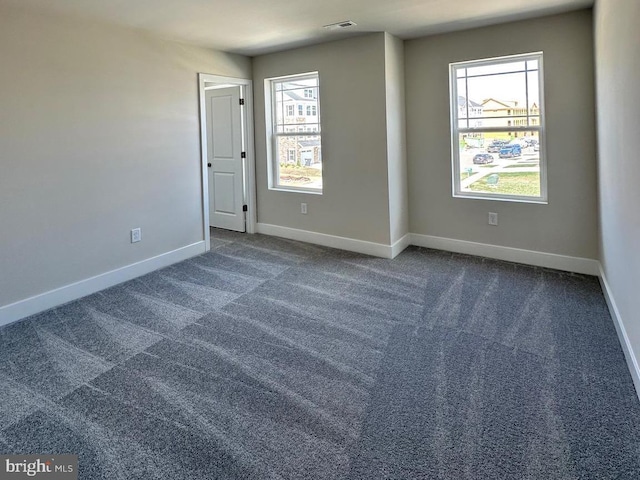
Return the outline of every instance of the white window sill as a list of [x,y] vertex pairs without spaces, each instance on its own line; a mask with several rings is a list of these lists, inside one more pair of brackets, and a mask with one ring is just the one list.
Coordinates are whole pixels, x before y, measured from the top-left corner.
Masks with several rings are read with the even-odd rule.
[[518,203],[526,203],[546,205],[548,204],[548,199],[542,198],[521,197],[511,196],[483,195],[475,194],[455,193],[457,194],[453,194],[453,198],[458,198],[478,200],[487,200],[507,202]]
[[299,193],[317,195],[322,195],[324,191],[320,190],[315,190],[299,188],[289,187],[269,187],[269,190],[273,191],[293,193]]

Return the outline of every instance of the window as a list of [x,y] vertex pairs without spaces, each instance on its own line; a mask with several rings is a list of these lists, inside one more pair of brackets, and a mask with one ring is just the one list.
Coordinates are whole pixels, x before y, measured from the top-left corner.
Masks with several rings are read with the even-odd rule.
[[543,203],[547,202],[546,181],[546,160],[544,154],[543,76],[542,71],[543,56],[541,52],[529,54],[450,64],[451,123],[453,176],[453,195],[457,197],[468,197]]
[[[322,167],[319,92],[319,77],[317,72],[307,74],[267,79],[265,80],[267,133],[269,172],[269,189],[300,191],[311,193],[322,193]],[[298,117],[284,115],[286,105],[290,102],[304,100],[307,109],[298,103]],[[307,116],[302,115],[306,111]]]
[[292,105],[287,105],[287,115],[289,116],[293,116],[294,114],[294,106]]

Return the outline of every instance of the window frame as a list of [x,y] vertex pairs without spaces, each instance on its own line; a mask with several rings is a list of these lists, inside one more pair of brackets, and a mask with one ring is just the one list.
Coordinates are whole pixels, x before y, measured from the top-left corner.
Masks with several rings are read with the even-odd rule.
[[[465,198],[526,203],[548,204],[547,179],[546,130],[544,92],[543,51],[524,54],[521,54],[450,63],[449,72],[451,156],[452,160],[452,196],[458,198]],[[537,132],[539,145],[540,191],[539,197],[471,191],[462,191],[461,186],[460,153],[460,135],[476,133],[497,133],[506,131],[513,132]],[[527,114],[523,116],[529,121],[529,126],[517,126],[513,125],[498,127],[460,127],[458,114],[459,108],[458,101],[459,95],[463,96],[468,104],[469,100],[467,92],[458,93],[458,81],[457,70],[467,68],[471,68],[517,62],[525,62],[525,81],[527,98],[529,93],[526,61],[538,61],[538,86],[539,94],[538,115],[531,115],[528,99],[525,107]],[[539,123],[531,122],[532,117],[539,117]],[[476,120],[467,114],[466,120]],[[500,117],[486,117],[490,119]],[[505,73],[489,74],[498,75]]]
[[[320,99],[320,76],[318,71],[275,77],[265,78],[264,82],[265,94],[265,111],[268,171],[268,188],[271,190],[319,195],[323,195],[324,185],[324,159],[322,159],[322,188],[303,187],[279,184],[278,141],[279,137],[304,137],[313,136],[319,138],[320,146],[322,152],[322,133]],[[317,116],[310,122],[300,123],[294,131],[277,132],[276,103],[275,87],[277,83],[287,82],[299,80],[303,80],[316,79],[317,83],[316,91],[316,97],[312,99],[317,103]],[[317,125],[317,129],[308,132],[309,124]],[[299,109],[303,108],[303,104],[298,104]]]

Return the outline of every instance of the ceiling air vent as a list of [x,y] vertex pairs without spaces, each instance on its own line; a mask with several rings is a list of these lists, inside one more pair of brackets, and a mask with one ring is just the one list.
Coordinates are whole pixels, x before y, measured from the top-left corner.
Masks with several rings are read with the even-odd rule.
[[323,28],[327,29],[328,30],[336,30],[351,27],[356,25],[356,23],[350,20],[345,20],[347,21],[343,21],[336,23],[323,26]]

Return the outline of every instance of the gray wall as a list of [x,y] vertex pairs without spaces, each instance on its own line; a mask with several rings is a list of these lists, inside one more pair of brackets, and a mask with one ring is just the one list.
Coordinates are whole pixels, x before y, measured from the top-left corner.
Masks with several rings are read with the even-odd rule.
[[638,292],[640,285],[640,163],[639,159],[640,117],[640,64],[638,26],[640,15],[640,3],[636,1],[610,0],[597,0],[595,12],[595,31],[599,159],[600,225],[601,263],[613,297],[631,344],[636,360],[640,360],[640,299]]
[[[566,14],[429,37],[405,42],[407,111],[407,128],[409,180],[410,230],[415,233],[572,256],[596,259],[598,254],[593,65],[592,18],[590,9]],[[451,151],[450,142],[448,64],[452,62],[531,52],[544,51],[547,141],[548,186],[549,204],[545,205],[453,198],[451,192]],[[487,226],[488,211],[499,213],[500,226]]]
[[408,201],[406,139],[405,104],[405,85],[404,42],[386,32],[385,37],[385,78],[386,100],[387,144],[387,157],[390,225],[390,240],[392,244],[399,240],[408,233],[408,218],[409,214]]
[[[251,78],[250,59],[163,41],[131,30],[0,8],[0,156],[0,306],[158,255],[203,240],[197,72]],[[144,241],[130,245],[129,230],[141,226]]]
[[[257,57],[253,59],[255,102],[255,132],[258,222],[385,244],[390,244],[389,201],[387,166],[385,79],[385,34],[378,33],[369,35]],[[303,73],[318,70],[320,79],[320,101],[322,125],[322,143],[324,194],[317,195],[269,190],[267,180],[264,86],[264,78]],[[300,202],[308,202],[308,215],[300,215]]]

